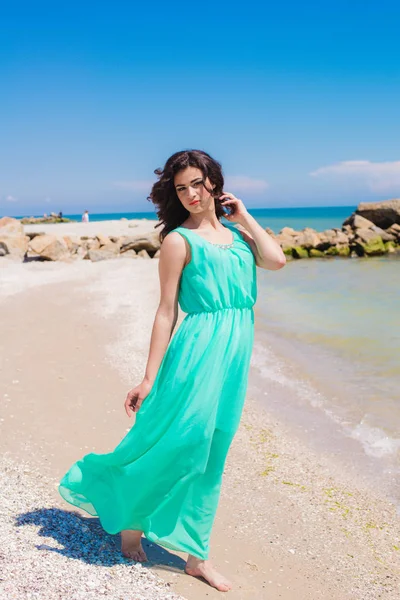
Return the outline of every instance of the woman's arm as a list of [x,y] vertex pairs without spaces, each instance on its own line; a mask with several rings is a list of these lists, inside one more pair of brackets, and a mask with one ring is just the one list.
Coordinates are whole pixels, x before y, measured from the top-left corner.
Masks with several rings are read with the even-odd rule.
[[220,199],[226,198],[226,200],[221,202],[221,206],[233,209],[233,214],[225,214],[225,218],[229,221],[238,223],[241,227],[238,231],[250,246],[254,255],[257,266],[270,270],[278,270],[285,266],[286,262],[286,257],[280,246],[260,225],[248,212],[242,201],[233,195],[232,193],[224,192]]
[[249,244],[255,257],[257,266],[269,270],[278,270],[286,265],[286,257],[280,246],[260,225],[248,212],[247,215],[242,217],[239,224],[241,228],[238,230],[242,236]]
[[186,244],[181,235],[173,231],[164,239],[160,249],[159,268],[160,290],[160,300],[154,321],[151,336],[149,354],[143,380],[140,384],[128,392],[125,402],[125,409],[128,416],[138,411],[143,401],[150,392],[174,330],[178,314],[178,299],[181,274],[186,262]]
[[186,247],[184,239],[177,233],[173,232],[166,237],[161,245],[159,263],[160,295],[160,302],[156,313],[151,335],[149,355],[145,372],[144,380],[153,384],[159,368],[171,338],[178,316],[178,305],[179,285],[182,272],[186,259]]

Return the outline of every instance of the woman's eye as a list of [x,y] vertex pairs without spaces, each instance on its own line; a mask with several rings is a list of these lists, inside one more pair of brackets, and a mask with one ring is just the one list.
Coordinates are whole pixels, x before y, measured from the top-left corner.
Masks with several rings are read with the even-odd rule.
[[193,184],[196,186],[198,186],[202,184],[202,181],[198,181]]

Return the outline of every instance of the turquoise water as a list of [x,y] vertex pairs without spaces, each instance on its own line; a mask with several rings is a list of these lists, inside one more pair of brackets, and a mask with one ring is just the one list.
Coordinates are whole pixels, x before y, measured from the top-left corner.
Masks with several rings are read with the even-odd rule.
[[[264,208],[256,209],[249,209],[249,211],[263,227],[270,227],[273,231],[277,233],[285,226],[301,229],[305,227],[310,227],[320,231],[334,227],[340,228],[343,222],[356,208],[356,206],[340,206],[338,207],[317,207],[268,209]],[[130,213],[116,213],[90,214],[90,221],[118,220],[122,218],[133,219],[147,218],[150,219],[157,219],[155,212],[132,212]],[[70,215],[64,214],[65,217],[80,221],[82,215]]]

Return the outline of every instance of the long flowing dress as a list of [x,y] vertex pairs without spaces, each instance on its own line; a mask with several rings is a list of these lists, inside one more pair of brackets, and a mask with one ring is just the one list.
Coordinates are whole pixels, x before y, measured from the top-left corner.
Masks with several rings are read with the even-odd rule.
[[208,558],[210,536],[219,498],[221,482],[227,452],[239,424],[246,392],[254,334],[254,305],[257,293],[255,260],[250,246],[235,227],[227,225],[232,234],[232,244],[213,244],[194,231],[183,227],[173,229],[186,239],[191,251],[191,260],[183,269],[179,290],[179,305],[186,315],[167,347],[151,391],[138,411],[134,425],[112,452],[104,454],[89,453],[71,467],[59,483],[59,492],[65,500],[98,518],[105,531],[113,535],[125,529],[142,530],[149,540],[170,549],[189,553],[201,559]]

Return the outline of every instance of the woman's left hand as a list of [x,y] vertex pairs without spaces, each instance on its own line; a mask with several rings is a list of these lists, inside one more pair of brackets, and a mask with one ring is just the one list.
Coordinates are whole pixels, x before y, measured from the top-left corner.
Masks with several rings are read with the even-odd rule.
[[[248,213],[243,201],[234,196],[235,195],[231,193],[225,192],[219,197],[220,203],[223,207],[227,206],[231,207],[233,214],[226,213],[223,217],[230,221],[235,222],[240,224],[242,219],[244,219]],[[225,197],[227,200],[222,201]]]

